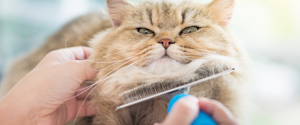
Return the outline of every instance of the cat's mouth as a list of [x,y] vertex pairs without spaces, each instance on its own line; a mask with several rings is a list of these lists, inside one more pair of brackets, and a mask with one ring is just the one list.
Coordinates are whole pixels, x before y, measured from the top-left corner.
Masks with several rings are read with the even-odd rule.
[[160,58],[158,60],[163,62],[174,61],[178,61],[174,59],[173,58],[166,54],[164,55]]
[[175,62],[181,64],[187,64],[191,62],[191,61],[186,58],[183,59],[181,56],[179,56],[173,52],[166,50],[163,54],[159,55],[162,57],[158,58],[159,62],[161,60],[167,61],[166,60]]
[[183,60],[178,60],[174,58],[173,58],[166,53],[167,54],[165,54],[158,59],[159,62],[170,62],[168,63],[173,62],[175,62],[181,64],[188,64],[188,63],[181,61]]
[[166,49],[164,53],[164,55],[163,53],[159,59],[163,59],[167,60],[168,59],[177,61],[175,60],[177,59],[172,58],[168,53]]
[[166,54],[162,56],[161,59],[167,58],[170,59],[174,59],[172,58]]

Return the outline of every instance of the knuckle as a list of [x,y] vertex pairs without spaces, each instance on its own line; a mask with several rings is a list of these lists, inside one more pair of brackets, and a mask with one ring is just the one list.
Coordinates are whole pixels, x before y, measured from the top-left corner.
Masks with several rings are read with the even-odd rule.
[[60,52],[60,50],[54,50],[50,52],[46,55],[50,55],[50,56],[59,54]]
[[218,107],[224,107],[224,105],[220,102],[215,100],[211,100],[211,101],[213,105],[213,106]]

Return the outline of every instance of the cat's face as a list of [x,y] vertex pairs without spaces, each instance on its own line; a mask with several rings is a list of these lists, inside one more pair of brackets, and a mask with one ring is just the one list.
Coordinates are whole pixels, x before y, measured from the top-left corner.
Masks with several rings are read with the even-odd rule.
[[102,69],[106,67],[108,71],[118,67],[117,66],[123,67],[127,65],[133,64],[142,68],[153,74],[162,74],[165,72],[171,72],[176,71],[195,60],[200,59],[209,55],[219,55],[227,57],[238,57],[239,52],[234,42],[226,29],[231,18],[234,0],[216,0],[207,5],[201,5],[190,0],[171,2],[160,0],[162,1],[153,1],[149,0],[136,5],[130,4],[123,0],[107,0],[108,8],[114,27],[95,37],[92,41],[92,45],[96,51],[92,58],[96,61],[108,63],[100,63],[96,64],[97,68]]

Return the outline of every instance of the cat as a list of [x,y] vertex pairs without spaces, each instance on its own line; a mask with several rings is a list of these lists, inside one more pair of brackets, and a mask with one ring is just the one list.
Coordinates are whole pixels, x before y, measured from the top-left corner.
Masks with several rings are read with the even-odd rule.
[[228,28],[232,16],[235,0],[214,0],[208,4],[201,4],[192,0],[145,0],[140,3],[130,3],[125,0],[107,0],[107,5],[109,14],[109,18],[105,18],[103,14],[94,13],[81,17],[67,25],[61,30],[48,39],[48,41],[39,49],[27,56],[14,63],[5,78],[1,87],[14,84],[37,64],[45,54],[54,49],[63,48],[65,40],[72,41],[68,45],[74,46],[87,44],[95,50],[89,58],[95,70],[99,70],[96,79],[89,97],[92,105],[95,109],[96,115],[92,118],[88,118],[78,119],[75,123],[79,125],[91,124],[96,125],[151,125],[156,122],[162,122],[167,114],[167,102],[159,98],[147,101],[130,107],[115,111],[116,106],[123,104],[118,94],[138,86],[146,84],[171,84],[194,81],[203,77],[232,68],[237,69],[230,74],[219,77],[191,87],[189,94],[199,97],[206,97],[217,100],[224,104],[238,118],[243,112],[243,87],[246,83],[246,78],[248,74],[247,56],[242,47],[235,41]]
[[231,68],[236,68],[237,70],[229,75],[217,78],[195,86],[191,87],[190,94],[199,97],[203,96],[217,100],[221,102],[231,110],[235,116],[239,116],[239,106],[240,97],[239,90],[247,71],[246,56],[240,46],[234,41],[227,28],[233,12],[234,0],[215,0],[211,3],[207,5],[202,5],[192,1],[145,1],[137,5],[129,3],[123,0],[108,0],[107,3],[109,14],[114,26],[107,30],[97,34],[90,42],[91,47],[96,50],[90,57],[96,70],[100,71],[97,76],[98,83],[95,87],[91,94],[91,101],[97,112],[92,124],[99,125],[150,125],[156,122],[161,122],[167,114],[167,103],[161,99],[155,99],[118,111],[113,111],[117,106],[123,104],[118,95],[125,91],[144,84],[152,84],[168,82],[170,84],[174,84],[177,82],[185,82],[194,81],[210,74],[219,72]]

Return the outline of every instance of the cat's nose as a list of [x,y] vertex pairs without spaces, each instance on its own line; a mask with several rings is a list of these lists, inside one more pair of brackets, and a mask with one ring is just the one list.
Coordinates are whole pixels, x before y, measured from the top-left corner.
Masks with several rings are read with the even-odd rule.
[[174,44],[176,42],[171,41],[173,40],[168,38],[162,38],[164,39],[160,39],[158,43],[161,43],[166,50],[170,45],[170,44]]

